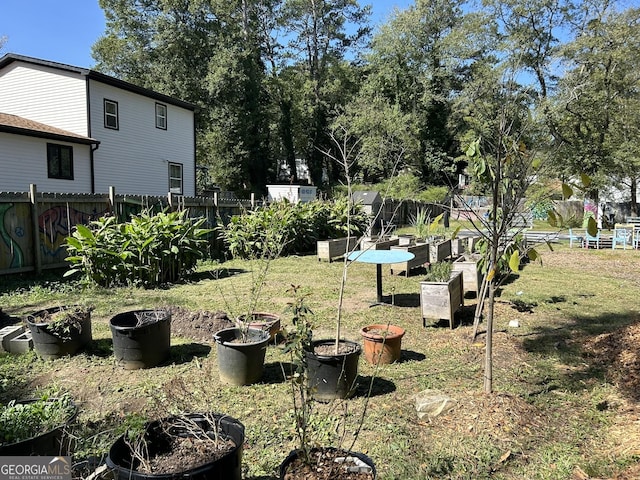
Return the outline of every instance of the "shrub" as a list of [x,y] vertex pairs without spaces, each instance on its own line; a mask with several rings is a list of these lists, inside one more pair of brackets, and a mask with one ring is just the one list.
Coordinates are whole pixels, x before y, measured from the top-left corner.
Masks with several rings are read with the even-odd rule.
[[202,227],[206,219],[191,220],[186,215],[186,211],[178,212],[161,212],[154,215],[144,212],[131,218],[130,222],[118,223],[114,217],[104,217],[92,222],[89,226],[77,225],[72,235],[66,238],[67,251],[69,255],[66,260],[72,264],[64,276],[80,272],[85,281],[103,286],[126,285],[131,284],[149,287],[179,280],[194,269],[198,260],[206,257],[209,249],[209,241],[207,237],[211,230]]
[[452,268],[452,262],[444,261],[432,263],[429,267],[427,273],[424,279],[425,281],[434,282],[448,282],[451,276]]
[[[232,256],[238,258],[273,258],[279,254],[306,253],[314,250],[317,240],[342,237],[347,235],[347,216],[349,205],[346,197],[341,197],[333,201],[316,201],[305,203],[292,203],[286,200],[278,201],[251,211],[246,211],[239,215],[234,215],[226,226],[219,227],[221,234]],[[354,206],[351,217],[351,235],[360,236],[369,225],[369,219],[360,206]]]

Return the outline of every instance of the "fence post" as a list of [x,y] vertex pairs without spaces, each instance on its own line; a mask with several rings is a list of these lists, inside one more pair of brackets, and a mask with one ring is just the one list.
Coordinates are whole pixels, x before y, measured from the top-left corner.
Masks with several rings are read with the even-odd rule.
[[255,193],[252,192],[251,195],[251,205],[252,209],[255,209]]
[[37,274],[42,274],[42,262],[41,255],[40,236],[38,218],[37,191],[37,186],[34,184],[30,184],[30,188],[29,192],[31,205],[30,212],[31,210],[31,215],[33,235],[33,248],[35,264],[35,270]]

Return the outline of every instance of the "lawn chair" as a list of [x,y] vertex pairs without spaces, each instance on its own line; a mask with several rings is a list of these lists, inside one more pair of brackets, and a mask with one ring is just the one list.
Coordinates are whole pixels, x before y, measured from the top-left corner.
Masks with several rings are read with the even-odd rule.
[[583,248],[589,248],[593,245],[596,249],[600,249],[600,235],[601,233],[599,228],[595,236],[590,235],[588,232],[585,232],[585,236],[583,239],[582,244]]
[[632,239],[633,244],[633,248],[637,249],[640,248],[640,225],[636,225],[634,226],[633,235],[633,241]]
[[573,231],[573,229],[569,228],[568,233],[569,231],[569,245],[571,249],[573,246],[574,241],[578,243],[576,244],[582,245],[584,239],[583,236],[575,234]]
[[616,245],[622,245],[625,251],[628,243],[631,248],[632,236],[632,230],[627,228],[614,228],[612,239],[612,249],[616,249]]

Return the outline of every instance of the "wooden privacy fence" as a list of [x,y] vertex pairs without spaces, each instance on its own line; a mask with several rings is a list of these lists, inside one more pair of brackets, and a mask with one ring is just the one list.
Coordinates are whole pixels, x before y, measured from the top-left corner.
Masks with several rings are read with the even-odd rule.
[[84,224],[108,214],[117,216],[121,222],[146,209],[160,211],[166,208],[188,210],[188,215],[193,218],[207,218],[209,227],[215,226],[217,218],[225,219],[245,209],[254,208],[257,204],[256,199],[244,200],[226,197],[219,199],[217,195],[213,197],[186,197],[169,194],[165,197],[161,196],[131,195],[118,195],[112,187],[107,194],[79,194],[39,193],[35,185],[31,185],[29,192],[0,192],[0,274],[18,273],[34,271],[40,273],[43,269],[58,268],[66,265],[65,239],[76,224]]

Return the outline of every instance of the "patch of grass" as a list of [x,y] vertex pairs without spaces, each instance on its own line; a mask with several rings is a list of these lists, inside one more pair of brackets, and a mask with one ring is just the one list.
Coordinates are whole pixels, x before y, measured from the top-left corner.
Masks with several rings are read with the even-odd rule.
[[[398,299],[397,307],[369,307],[375,296],[375,266],[357,263],[350,265],[342,328],[346,338],[360,341],[359,329],[367,324],[392,322],[406,328],[401,362],[378,369],[360,360],[360,386],[354,398],[342,403],[313,405],[318,416],[315,425],[318,444],[333,443],[337,437],[351,438],[365,404],[366,383],[375,376],[373,393],[356,449],[374,458],[380,479],[569,479],[577,466],[594,477],[613,477],[637,463],[636,450],[627,443],[640,437],[640,429],[633,414],[640,385],[627,375],[623,389],[617,379],[623,360],[639,353],[616,337],[637,326],[640,319],[638,302],[640,251],[588,251],[561,246],[552,252],[542,252],[543,263],[532,263],[503,288],[496,309],[494,356],[494,395],[482,394],[484,343],[470,341],[472,326],[422,326],[418,294],[420,275],[395,277],[384,271],[383,293]],[[243,459],[244,479],[275,476],[279,464],[295,446],[289,389],[279,366],[289,360],[278,345],[268,347],[264,382],[246,387],[230,387],[219,383],[215,344],[206,345],[185,337],[173,337],[170,363],[150,370],[124,371],[114,364],[108,320],[117,313],[134,309],[173,305],[195,310],[245,312],[252,280],[247,262],[233,261],[222,263],[202,263],[191,280],[159,289],[116,288],[83,290],[72,282],[40,284],[23,278],[3,283],[0,299],[5,314],[17,319],[40,308],[80,302],[96,306],[92,314],[94,343],[86,353],[54,361],[43,361],[33,353],[16,356],[0,353],[0,398],[3,402],[29,394],[37,386],[54,386],[69,392],[81,408],[75,433],[79,440],[76,456],[101,455],[127,424],[183,411],[216,411],[234,416],[246,425],[247,440]],[[332,337],[342,263],[318,262],[315,256],[281,258],[273,262],[257,308],[282,315],[285,328],[291,321],[283,312],[291,298],[285,291],[293,284],[310,293],[307,304],[316,314],[315,337]],[[413,396],[424,389],[439,389],[457,402],[455,408],[430,422],[417,420]],[[465,299],[465,310],[474,311],[475,299]],[[518,319],[520,328],[508,327],[512,319]]]

